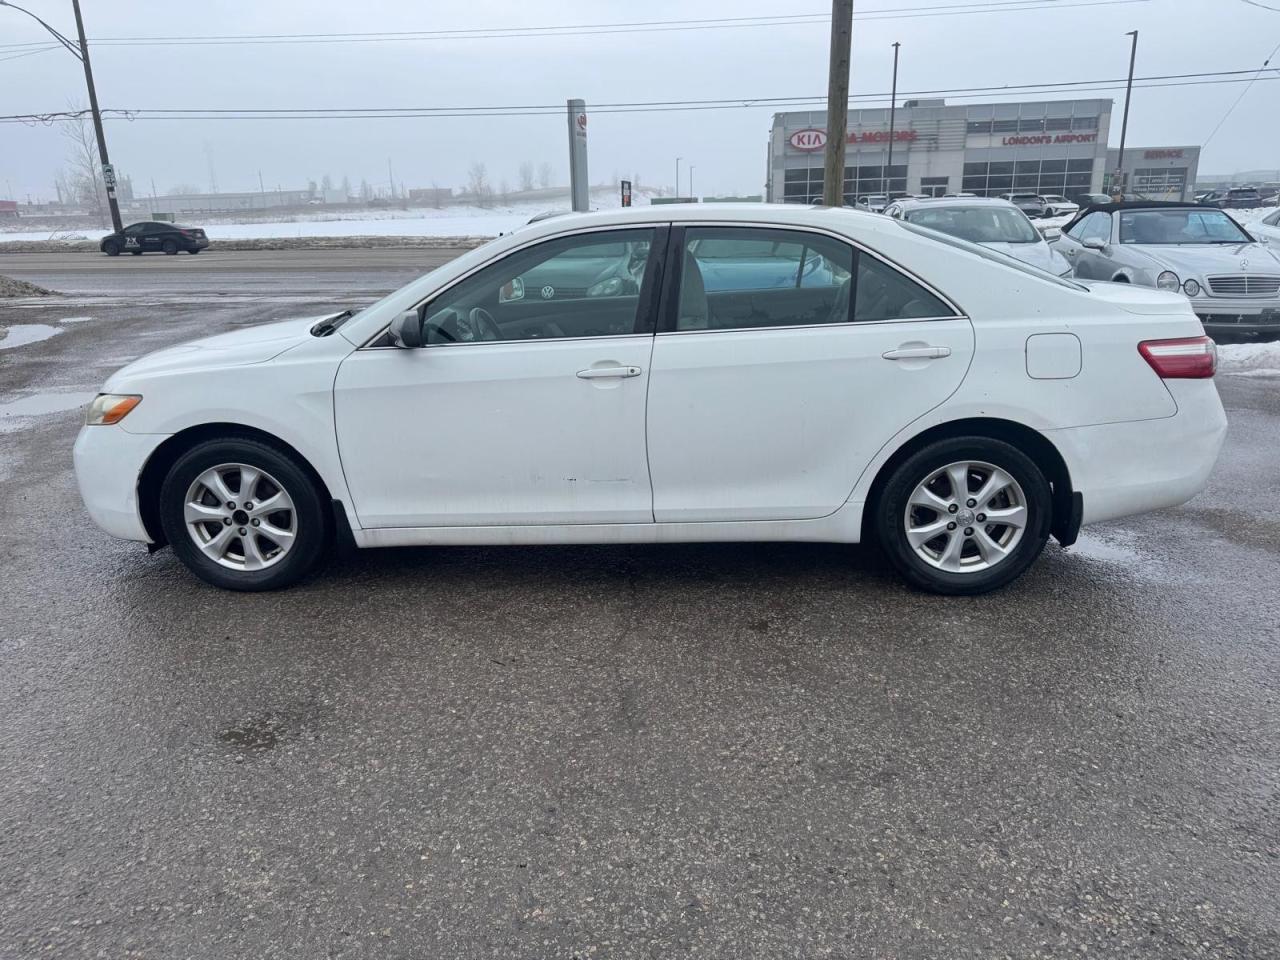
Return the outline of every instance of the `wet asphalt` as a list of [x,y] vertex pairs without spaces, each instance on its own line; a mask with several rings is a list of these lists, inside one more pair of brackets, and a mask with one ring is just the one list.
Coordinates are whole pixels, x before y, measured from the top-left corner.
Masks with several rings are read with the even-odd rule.
[[873,548],[789,544],[379,550],[339,556],[304,586],[272,595],[230,595],[195,582],[171,555],[108,539],[83,514],[70,466],[81,401],[129,357],[203,333],[324,310],[280,269],[280,297],[172,298],[137,280],[134,295],[0,304],[0,324],[49,338],[0,352],[0,957],[667,958],[1280,957],[1280,381],[1220,377],[1231,433],[1208,491],[1184,507],[1090,529],[1072,550],[1050,546],[1031,572],[1005,591],[978,599],[936,599],[904,588]]

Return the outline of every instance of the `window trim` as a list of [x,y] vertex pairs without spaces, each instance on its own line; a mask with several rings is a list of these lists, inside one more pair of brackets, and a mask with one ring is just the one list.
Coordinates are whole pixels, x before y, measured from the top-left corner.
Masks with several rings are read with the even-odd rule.
[[[816,227],[752,221],[699,221],[674,222],[669,236],[666,261],[669,266],[664,272],[662,294],[657,335],[723,334],[749,332],[838,328],[899,323],[968,319],[968,314],[949,296],[911,270],[882,254],[867,247],[845,234]],[[683,270],[683,258],[679,255],[683,247],[685,230],[689,227],[743,227],[797,233],[809,233],[841,242],[852,248],[855,254],[853,266],[853,287],[850,292],[849,320],[817,324],[798,324],[682,330],[676,329],[679,307],[678,298]],[[950,315],[879,320],[853,320],[853,311],[856,304],[856,279],[859,256],[868,255],[919,285],[956,312]]]
[[[586,340],[602,340],[653,335],[658,301],[654,291],[662,281],[671,225],[669,221],[654,221],[633,225],[603,225],[586,229],[569,229],[553,235],[540,237],[506,251],[499,256],[490,259],[434,290],[426,297],[404,311],[419,310],[468,279],[508,258],[543,244],[595,233],[647,230],[653,231],[654,235],[638,299],[635,329],[627,333],[588,337],[529,338],[450,344],[449,348],[521,343],[551,343]],[[357,347],[357,351],[370,350],[400,349],[393,344],[380,342],[389,335],[390,321]]]

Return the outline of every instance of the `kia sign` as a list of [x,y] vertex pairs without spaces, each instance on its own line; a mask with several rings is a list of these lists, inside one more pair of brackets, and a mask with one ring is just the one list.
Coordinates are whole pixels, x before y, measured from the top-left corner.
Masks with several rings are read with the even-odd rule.
[[[824,148],[827,140],[825,131],[815,128],[808,128],[792,133],[788,139],[789,146],[800,152],[815,152]],[[853,131],[848,133],[846,140],[848,144],[871,143],[889,143],[890,135],[888,131],[874,130],[872,131]],[[912,142],[919,137],[915,130],[907,129],[894,131],[892,138],[895,143]]]
[[804,152],[813,152],[825,148],[827,137],[825,131],[814,128],[808,128],[792,133],[788,141],[792,148]]

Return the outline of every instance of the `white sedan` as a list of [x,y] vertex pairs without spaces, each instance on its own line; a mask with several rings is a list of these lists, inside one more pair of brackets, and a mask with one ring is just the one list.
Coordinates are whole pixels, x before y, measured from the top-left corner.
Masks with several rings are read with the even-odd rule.
[[1142,287],[1065,281],[989,250],[890,218],[841,209],[690,204],[558,217],[524,227],[464,255],[355,314],[271,324],[203,339],[144,357],[108,379],[75,445],[76,472],[89,515],[110,535],[171,548],[196,575],[223,588],[257,591],[291,584],[311,571],[336,537],[359,545],[613,543],[779,540],[877,542],[911,584],[941,593],[974,594],[1007,584],[1032,564],[1050,535],[1069,546],[1081,525],[1181,503],[1203,488],[1224,438],[1225,416],[1212,380],[1216,352],[1183,296]]

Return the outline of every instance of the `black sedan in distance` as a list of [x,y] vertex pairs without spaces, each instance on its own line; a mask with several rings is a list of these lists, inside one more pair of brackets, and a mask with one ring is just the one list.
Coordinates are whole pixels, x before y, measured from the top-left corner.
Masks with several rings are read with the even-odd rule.
[[122,231],[106,235],[100,242],[100,250],[110,256],[117,256],[124,251],[138,256],[145,252],[153,251],[173,255],[183,250],[191,254],[197,254],[210,244],[203,229],[156,221],[144,221],[127,226]]

